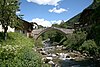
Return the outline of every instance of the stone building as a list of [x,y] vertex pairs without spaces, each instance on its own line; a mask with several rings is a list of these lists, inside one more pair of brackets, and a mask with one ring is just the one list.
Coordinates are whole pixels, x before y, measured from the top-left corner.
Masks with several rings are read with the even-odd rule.
[[21,20],[19,27],[15,27],[15,32],[19,32],[24,34],[28,37],[32,37],[32,32],[34,29],[38,29],[38,24],[34,22],[30,22],[23,20],[19,18],[17,18]]

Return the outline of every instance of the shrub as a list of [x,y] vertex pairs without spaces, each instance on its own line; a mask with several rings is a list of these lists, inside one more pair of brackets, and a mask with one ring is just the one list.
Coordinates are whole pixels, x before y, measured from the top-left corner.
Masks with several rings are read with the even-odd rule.
[[89,40],[85,41],[82,45],[82,47],[81,45],[79,49],[85,52],[87,52],[91,55],[96,55],[98,53],[98,49],[96,43],[95,44],[94,40]]
[[67,40],[64,42],[63,43],[66,47],[71,49],[78,50],[82,43],[86,40],[86,35],[88,35],[84,32],[80,32],[82,31],[71,34],[67,35]]
[[0,67],[42,67],[41,55],[40,55],[36,52],[33,50],[32,50],[34,43],[34,41],[33,40],[26,37],[21,34],[17,33],[8,33],[8,38],[5,42],[3,39],[0,39]]

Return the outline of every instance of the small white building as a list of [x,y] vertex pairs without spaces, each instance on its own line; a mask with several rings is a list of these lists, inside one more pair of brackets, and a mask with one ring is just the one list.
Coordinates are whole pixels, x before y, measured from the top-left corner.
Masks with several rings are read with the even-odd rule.
[[[15,28],[11,28],[9,25],[8,28],[7,32],[15,32]],[[4,32],[4,28],[3,30],[2,25],[0,25],[0,32]]]

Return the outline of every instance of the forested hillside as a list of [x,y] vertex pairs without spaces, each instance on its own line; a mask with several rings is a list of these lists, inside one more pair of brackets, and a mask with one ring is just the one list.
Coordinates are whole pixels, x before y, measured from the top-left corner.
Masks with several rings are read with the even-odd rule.
[[[88,8],[84,9],[82,13],[79,14],[74,17],[66,22],[63,22],[63,24],[65,27],[65,28],[69,26],[69,25],[74,28],[74,23],[78,23],[78,29],[77,27],[78,31],[77,29],[73,34],[69,35],[67,35],[67,39],[63,42],[61,43],[64,45],[69,49],[69,48],[73,50],[77,50],[82,52],[86,52],[88,54],[92,56],[96,56],[96,57],[100,56],[100,22],[99,24],[100,20],[100,0],[94,0],[93,4],[91,4]],[[62,23],[59,25],[58,25],[59,27]]]
[[[73,24],[75,22],[72,20],[75,20],[76,23],[77,21],[76,22],[77,19],[75,18],[79,17],[79,21],[78,19],[79,25],[78,30],[76,30],[76,32],[71,35],[68,35],[68,39],[63,43],[67,48],[69,48],[77,50],[84,52],[84,51],[90,55],[93,56],[97,57],[100,56],[100,22],[99,24],[100,20],[100,0],[94,0],[93,4],[91,5],[82,12],[82,13],[76,16],[67,22],[70,24],[69,21],[73,21]],[[80,15],[80,18],[79,16]]]
[[[65,24],[68,28],[68,25],[72,27],[73,28],[75,23],[79,23],[79,21],[81,13],[79,13],[79,14],[75,16],[69,20],[64,23],[62,24]],[[99,5],[100,7],[100,0],[94,0],[94,2],[88,7],[85,9],[96,9]],[[84,10],[83,9],[83,11],[84,11]]]

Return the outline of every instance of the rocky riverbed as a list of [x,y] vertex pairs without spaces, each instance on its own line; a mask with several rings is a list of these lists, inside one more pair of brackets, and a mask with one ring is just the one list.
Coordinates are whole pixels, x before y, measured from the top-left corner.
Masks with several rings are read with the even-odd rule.
[[[93,59],[93,57],[88,57],[86,53],[81,54],[80,52],[73,50],[67,50],[66,47],[57,45],[55,46],[51,46],[50,39],[48,39],[42,42],[44,45],[43,47],[36,47],[35,50],[39,52],[43,57],[42,59],[44,62],[44,64],[48,64],[52,66],[50,67],[97,67],[99,66],[95,64],[97,64]],[[99,62],[98,63],[99,65]]]
[[42,54],[43,58],[41,59],[43,60],[45,64],[49,64],[53,66],[51,67],[94,67],[92,63],[94,62],[91,61],[86,59],[87,54],[83,53],[85,54],[81,54],[80,52],[76,51],[71,51],[73,52],[66,50],[62,49],[65,47],[59,46],[50,46],[52,47],[38,48],[37,47],[37,51]]

